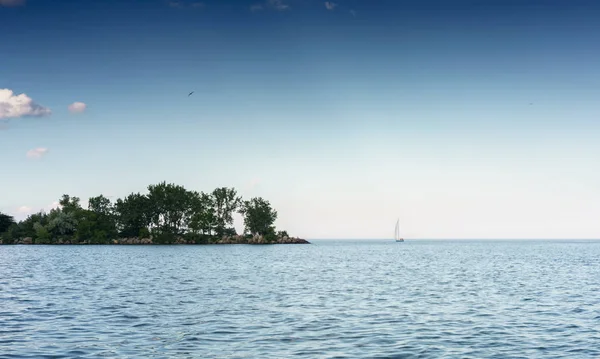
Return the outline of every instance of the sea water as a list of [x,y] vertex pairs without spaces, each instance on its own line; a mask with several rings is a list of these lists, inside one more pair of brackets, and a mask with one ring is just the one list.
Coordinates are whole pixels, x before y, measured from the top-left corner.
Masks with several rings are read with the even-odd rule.
[[310,245],[120,246],[0,246],[0,358],[430,358],[600,358],[600,241],[429,241],[357,240],[315,241]]

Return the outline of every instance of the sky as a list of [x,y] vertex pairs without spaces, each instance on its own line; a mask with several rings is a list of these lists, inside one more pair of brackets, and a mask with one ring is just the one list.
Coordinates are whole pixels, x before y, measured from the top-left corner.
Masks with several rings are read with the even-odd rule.
[[115,198],[146,190],[147,186],[164,180],[203,192],[222,186],[235,187],[244,198],[265,197],[278,211],[277,227],[306,239],[393,238],[395,222],[399,217],[405,239],[600,238],[600,46],[600,2],[593,0],[461,0],[449,1],[353,0],[181,1],[145,0],[0,0],[0,210],[21,219],[36,211],[52,208],[64,192],[85,199],[100,194]]

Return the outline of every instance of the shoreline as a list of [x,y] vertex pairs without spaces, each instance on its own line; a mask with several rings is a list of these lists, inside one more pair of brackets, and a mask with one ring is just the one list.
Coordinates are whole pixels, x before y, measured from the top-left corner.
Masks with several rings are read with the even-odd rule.
[[[278,230],[275,225],[279,213],[263,197],[253,197],[245,201],[234,188],[219,187],[210,192],[201,192],[189,190],[182,186],[164,181],[157,184],[147,186],[147,193],[131,193],[123,198],[117,198],[114,202],[102,195],[88,198],[87,208],[83,207],[79,197],[63,194],[56,207],[47,212],[43,210],[32,214],[17,222],[13,216],[0,212],[0,244],[61,244],[65,245],[100,244],[134,244],[139,245],[162,244],[308,244],[306,240],[291,236],[284,230]],[[240,234],[234,226],[234,214],[241,214],[244,227]]]
[[81,242],[73,243],[74,239],[64,238],[52,243],[37,243],[30,237],[19,239],[11,243],[4,243],[0,238],[0,245],[216,245],[237,244],[260,245],[289,244],[311,244],[308,240],[295,237],[280,237],[270,240],[261,235],[247,236],[235,235],[237,236],[225,236],[220,239],[214,238],[203,238],[200,240],[186,239],[183,237],[177,237],[173,243],[155,243],[152,237],[144,238],[135,237],[125,238],[120,238],[111,240],[107,243],[100,244],[85,242]]

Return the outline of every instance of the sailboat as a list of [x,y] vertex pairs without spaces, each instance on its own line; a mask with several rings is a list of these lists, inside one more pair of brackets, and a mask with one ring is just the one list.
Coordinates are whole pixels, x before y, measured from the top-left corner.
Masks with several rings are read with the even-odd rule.
[[404,242],[404,239],[400,237],[399,220],[399,218],[396,223],[395,230],[395,232],[394,237],[396,242]]

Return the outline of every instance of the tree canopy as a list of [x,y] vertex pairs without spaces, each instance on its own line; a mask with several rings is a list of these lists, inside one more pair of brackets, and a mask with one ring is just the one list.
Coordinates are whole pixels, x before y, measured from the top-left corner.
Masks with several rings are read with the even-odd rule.
[[15,224],[14,218],[13,217],[6,214],[0,212],[0,233],[5,232],[11,227],[11,225]]
[[[209,192],[190,191],[182,186],[165,182],[147,186],[147,193],[132,193],[113,202],[103,195],[89,198],[87,208],[82,207],[80,198],[65,194],[60,198],[58,208],[29,215],[26,219],[16,223],[12,216],[0,213],[0,238],[4,244],[11,244],[22,238],[30,238],[34,244],[111,244],[115,239],[136,237],[141,238],[153,238],[153,243],[169,244],[174,242],[179,238],[185,238],[199,244],[212,243],[224,236],[233,236],[237,234],[233,225],[235,212],[242,214],[245,228],[243,234],[247,236],[260,235],[270,240],[276,237],[274,224],[277,218],[277,213],[268,201],[259,197],[243,200],[234,188],[221,187]],[[278,233],[288,235],[284,230]]]
[[246,231],[254,235],[261,235],[266,236],[275,234],[275,229],[273,226],[278,214],[276,210],[272,209],[269,202],[261,198],[253,198],[247,201],[244,201],[240,212],[244,214],[244,223]]

